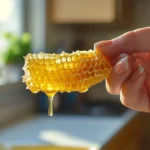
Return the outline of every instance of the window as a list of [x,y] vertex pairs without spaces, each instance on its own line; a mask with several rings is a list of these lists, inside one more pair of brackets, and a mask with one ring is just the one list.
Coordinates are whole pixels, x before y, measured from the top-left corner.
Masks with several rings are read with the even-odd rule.
[[22,28],[22,12],[21,14],[22,10],[21,6],[22,4],[22,0],[0,0],[0,33],[5,32],[3,31],[8,31],[13,32],[20,33]]
[[[20,34],[22,32],[23,24],[23,16],[22,18],[23,14],[22,12],[23,8],[22,10],[23,7],[21,7],[22,5],[23,0],[0,0],[0,34],[2,34],[4,32],[13,32],[17,34]],[[1,36],[0,37],[0,53],[1,53],[6,45],[5,40],[4,42]]]
[[7,45],[6,41],[2,38],[2,33],[5,32],[11,32],[17,34],[21,34],[23,31],[23,19],[24,21],[23,14],[23,0],[0,0],[0,84],[2,84],[1,82],[3,81],[2,76],[3,68],[5,68],[3,62],[3,58],[2,60],[3,55],[2,55]]

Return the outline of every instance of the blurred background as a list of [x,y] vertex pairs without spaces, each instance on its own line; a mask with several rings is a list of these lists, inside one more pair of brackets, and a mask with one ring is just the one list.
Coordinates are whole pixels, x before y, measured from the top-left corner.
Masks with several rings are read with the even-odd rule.
[[[126,108],[119,102],[119,97],[108,94],[105,89],[105,83],[103,82],[91,88],[85,93],[81,94],[77,92],[58,94],[54,98],[54,116],[49,118],[47,114],[48,106],[47,96],[43,92],[35,94],[31,93],[22,82],[21,77],[23,74],[22,68],[24,63],[24,56],[29,53],[45,52],[50,53],[73,52],[71,51],[93,49],[93,44],[99,41],[111,39],[124,33],[125,32],[139,28],[145,27],[150,25],[150,0],[59,0],[0,0],[0,145],[7,145],[7,150],[10,145],[47,145],[79,147],[91,147],[96,145],[99,149],[110,149],[109,145],[114,149],[119,148],[118,141],[120,138],[126,145],[121,144],[127,149],[131,150],[149,149],[149,123],[148,121],[149,115],[133,111]],[[114,142],[110,142],[112,138]],[[133,141],[128,136],[132,137]]]

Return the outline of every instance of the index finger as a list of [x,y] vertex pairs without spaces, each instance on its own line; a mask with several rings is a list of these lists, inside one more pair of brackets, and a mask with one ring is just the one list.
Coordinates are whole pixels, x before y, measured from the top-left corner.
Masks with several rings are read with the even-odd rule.
[[146,27],[148,28],[144,28],[128,32],[114,39],[107,41],[103,41],[99,42],[94,45],[94,49],[100,50],[104,55],[111,59],[112,59],[118,55],[122,53],[133,54],[133,53],[146,52],[150,52],[150,27]]

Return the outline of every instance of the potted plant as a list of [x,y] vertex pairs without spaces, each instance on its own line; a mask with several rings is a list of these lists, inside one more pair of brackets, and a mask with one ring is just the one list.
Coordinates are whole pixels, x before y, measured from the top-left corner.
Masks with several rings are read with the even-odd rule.
[[27,55],[30,51],[31,53],[31,35],[28,33],[24,33],[20,36],[18,36],[12,33],[8,32],[7,32],[3,34],[3,38],[6,40],[7,44],[6,49],[4,51],[3,56],[2,58],[5,65],[4,74],[6,75],[4,75],[8,83],[9,82],[14,82],[19,81],[22,73],[22,68],[24,61],[24,60],[23,56]]

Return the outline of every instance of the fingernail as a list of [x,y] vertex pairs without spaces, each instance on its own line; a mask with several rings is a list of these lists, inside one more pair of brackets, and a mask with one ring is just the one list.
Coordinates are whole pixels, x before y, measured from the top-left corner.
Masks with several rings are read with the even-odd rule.
[[125,72],[129,69],[128,56],[127,56],[123,58],[115,65],[114,70],[117,74],[121,74]]
[[123,53],[118,56],[120,56],[120,60],[121,59],[128,56],[128,54],[124,53]]
[[137,80],[142,73],[143,73],[145,69],[144,68],[141,64],[139,64],[135,72],[131,78],[133,80]]
[[94,49],[97,49],[98,47],[102,47],[100,48],[105,47],[111,45],[113,42],[111,40],[107,40],[105,41],[101,41],[94,44]]
[[144,69],[142,65],[140,64],[139,63],[138,68],[141,75],[144,71]]

